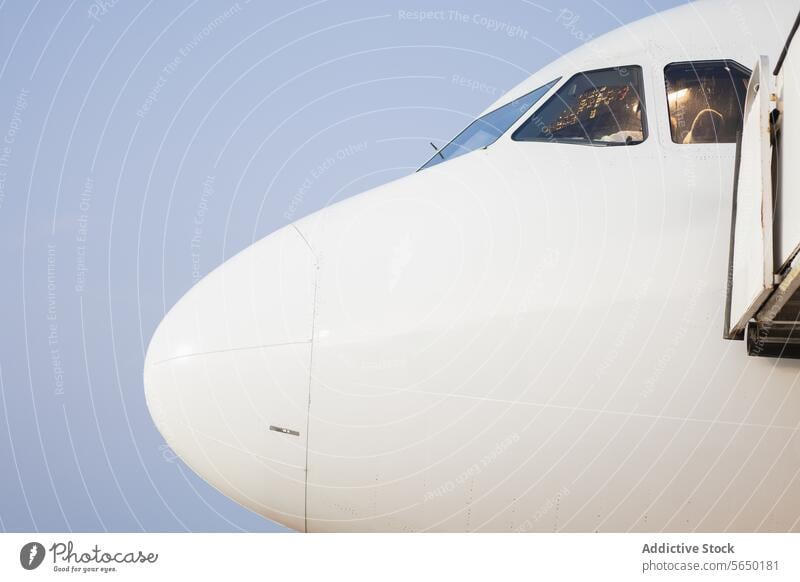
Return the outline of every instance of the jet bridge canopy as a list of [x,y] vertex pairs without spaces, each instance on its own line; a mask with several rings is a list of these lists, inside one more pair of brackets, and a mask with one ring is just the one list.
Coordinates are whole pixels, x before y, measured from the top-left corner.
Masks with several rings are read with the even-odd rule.
[[744,125],[737,144],[736,173],[734,183],[725,329],[726,339],[746,339],[748,354],[753,355],[800,358],[800,205],[800,113],[800,41],[795,41],[800,18],[799,14],[778,63],[771,72],[768,57],[760,56],[753,70],[744,107]]

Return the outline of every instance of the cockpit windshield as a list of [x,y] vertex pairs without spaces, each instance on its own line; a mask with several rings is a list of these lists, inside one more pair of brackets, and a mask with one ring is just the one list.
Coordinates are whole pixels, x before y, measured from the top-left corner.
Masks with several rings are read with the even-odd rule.
[[634,145],[643,142],[647,135],[642,84],[642,69],[637,66],[630,66],[584,72],[573,76],[512,135],[512,139],[519,141],[543,141],[561,143],[575,143],[589,145]]
[[751,72],[732,60],[674,63],[665,67],[665,77],[670,117],[670,125],[673,142],[681,144],[735,143],[738,130],[742,128],[743,110]]
[[480,148],[484,148],[492,144],[502,135],[545,94],[560,79],[557,79],[482,116],[469,125],[450,142],[442,148],[427,162],[419,169],[421,170]]

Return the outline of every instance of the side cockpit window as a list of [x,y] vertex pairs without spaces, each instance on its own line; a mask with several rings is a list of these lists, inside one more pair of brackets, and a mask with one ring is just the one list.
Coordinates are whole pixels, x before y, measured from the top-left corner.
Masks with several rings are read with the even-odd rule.
[[573,76],[513,134],[512,139],[519,141],[541,141],[603,146],[616,145],[634,145],[643,142],[647,136],[647,131],[641,66],[628,66],[584,72]]
[[743,110],[750,73],[747,69],[731,60],[676,63],[665,66],[665,80],[669,111],[672,141],[682,144],[735,143],[737,133],[742,127]]
[[493,143],[502,135],[523,115],[557,83],[559,79],[556,79],[488,113],[477,119],[468,126],[421,167],[420,170],[478,149],[487,147]]

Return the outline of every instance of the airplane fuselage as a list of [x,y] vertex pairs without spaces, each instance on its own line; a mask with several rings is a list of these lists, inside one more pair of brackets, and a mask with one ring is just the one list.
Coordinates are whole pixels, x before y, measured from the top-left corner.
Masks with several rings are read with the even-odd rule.
[[[166,318],[150,347],[145,374],[148,403],[164,438],[188,465],[227,495],[262,515],[301,531],[783,531],[800,529],[800,363],[747,356],[743,346],[722,338],[735,150],[734,143],[675,143],[663,71],[675,62],[729,60],[750,68],[761,53],[775,60],[798,9],[792,2],[710,2],[691,4],[644,20],[597,39],[536,73],[492,108],[560,78],[547,94],[494,143],[329,207],[289,225],[234,257],[194,287]],[[641,66],[646,139],[619,148],[511,139],[514,132],[571,77],[584,71]]]

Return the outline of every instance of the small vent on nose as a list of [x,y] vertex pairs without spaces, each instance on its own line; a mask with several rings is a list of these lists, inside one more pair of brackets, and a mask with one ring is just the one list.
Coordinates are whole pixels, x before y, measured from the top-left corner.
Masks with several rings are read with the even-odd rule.
[[298,436],[300,435],[299,431],[294,430],[278,426],[270,425],[269,430],[277,432],[294,436]]

